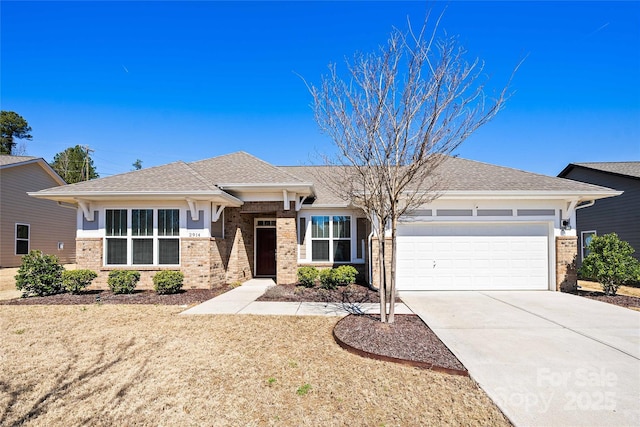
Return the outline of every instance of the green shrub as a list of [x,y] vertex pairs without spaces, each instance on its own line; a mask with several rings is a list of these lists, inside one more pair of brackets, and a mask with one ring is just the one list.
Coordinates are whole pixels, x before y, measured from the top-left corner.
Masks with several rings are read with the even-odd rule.
[[159,294],[174,294],[179,292],[183,286],[184,274],[179,271],[170,271],[161,271],[157,273],[153,276],[154,287],[155,291]]
[[85,269],[81,269],[77,270],[66,270],[62,272],[62,285],[65,290],[73,294],[77,294],[83,290],[91,284],[92,280],[97,277],[97,273],[91,270]]
[[333,280],[337,286],[345,286],[354,283],[358,272],[354,266],[344,265],[333,269],[332,274]]
[[107,282],[109,287],[114,294],[118,294],[133,293],[140,278],[140,272],[133,270],[113,270],[109,273]]
[[597,280],[602,286],[603,291],[607,295],[615,295],[620,285],[633,281],[638,280],[640,273],[640,262],[632,257],[634,250],[629,243],[625,241],[621,241],[615,233],[599,236],[594,236],[588,247],[589,255],[584,258],[582,265],[579,271],[580,277]]
[[320,287],[324,289],[336,289],[337,285],[334,279],[333,269],[322,269],[319,273],[320,283]]
[[297,274],[298,280],[302,286],[309,288],[313,287],[317,278],[319,274],[318,270],[315,267],[305,266],[299,268]]
[[23,291],[23,297],[31,295],[44,296],[58,293],[62,291],[62,283],[61,276],[63,269],[55,255],[47,255],[38,250],[33,250],[22,257],[22,263],[15,278],[16,280],[16,289]]

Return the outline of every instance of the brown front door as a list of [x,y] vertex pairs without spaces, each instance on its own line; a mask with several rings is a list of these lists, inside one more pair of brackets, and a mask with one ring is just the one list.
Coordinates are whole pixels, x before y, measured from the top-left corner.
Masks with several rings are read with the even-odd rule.
[[276,228],[256,228],[256,276],[276,276]]

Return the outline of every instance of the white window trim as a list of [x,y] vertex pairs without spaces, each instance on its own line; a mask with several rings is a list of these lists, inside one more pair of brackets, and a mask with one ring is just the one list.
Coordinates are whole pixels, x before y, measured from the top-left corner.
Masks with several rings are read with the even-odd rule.
[[[181,234],[180,230],[183,225],[182,223],[184,214],[182,209],[175,207],[110,207],[102,209],[104,218],[103,255],[103,265],[106,267],[137,267],[144,268],[153,267],[172,268],[181,266]],[[132,210],[153,210],[153,234],[150,236],[132,236],[132,227],[133,225],[132,216]],[[179,228],[178,235],[174,236],[160,236],[158,232],[158,210],[179,210]],[[125,210],[127,219],[127,229],[126,236],[109,236],[106,234],[107,222],[107,216],[106,212],[110,210]],[[133,264],[133,239],[153,239],[153,264]],[[121,239],[127,241],[127,264],[109,264],[107,261],[107,239]],[[178,239],[178,264],[159,264],[159,239]]]
[[[17,251],[17,241],[19,240],[23,241],[27,240],[27,255],[30,251],[30,244],[31,228],[30,224],[24,223],[15,223],[14,232],[14,255],[17,256],[22,256],[26,254],[18,254]],[[28,236],[26,239],[22,238],[18,238],[17,234],[18,226],[24,226],[28,227]]]
[[[346,264],[361,263],[362,259],[356,259],[354,250],[356,242],[355,231],[355,223],[354,218],[358,218],[351,213],[314,213],[307,216],[306,227],[311,227],[311,231],[308,233],[307,252],[307,260],[303,261],[318,264],[324,264],[328,263],[337,264]],[[350,222],[349,232],[351,237],[345,238],[333,237],[334,217],[348,217]],[[333,259],[334,255],[334,242],[342,240],[350,242],[350,261],[336,261]],[[328,237],[313,237],[313,217],[329,217],[329,224]],[[329,241],[329,260],[313,260],[313,241]]]
[[595,230],[590,230],[588,231],[582,231],[581,234],[581,248],[580,252],[581,256],[581,260],[584,260],[585,256],[586,245],[585,244],[585,234],[591,234],[595,236],[597,236],[597,231]]

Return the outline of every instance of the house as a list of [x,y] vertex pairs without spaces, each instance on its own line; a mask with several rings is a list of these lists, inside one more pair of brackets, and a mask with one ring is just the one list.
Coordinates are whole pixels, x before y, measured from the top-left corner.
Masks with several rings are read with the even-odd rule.
[[629,242],[636,251],[633,255],[640,261],[640,162],[613,162],[571,163],[557,176],[577,181],[609,187],[624,192],[618,197],[598,201],[592,208],[578,211],[576,225],[579,248],[580,248],[578,260],[579,266],[587,253],[587,247],[591,237],[595,235],[602,235],[614,232],[618,234],[620,239]]
[[26,192],[32,192],[52,187],[66,185],[63,180],[42,158],[21,156],[0,155],[0,267],[16,267],[20,265],[22,256],[34,248],[57,256],[63,264],[75,262],[76,210],[61,206],[56,201],[36,199],[28,196]]
[[[242,151],[192,163],[179,162],[80,183],[33,192],[31,196],[77,205],[77,265],[99,272],[96,285],[105,286],[108,271],[115,269],[135,269],[141,272],[141,287],[151,288],[153,273],[166,269],[179,269],[185,274],[185,288],[204,288],[223,283],[241,282],[253,277],[274,277],[277,283],[296,283],[297,268],[304,265],[326,267],[343,264],[354,265],[367,280],[375,276],[371,248],[377,241],[363,213],[335,195],[322,177],[335,172],[329,166],[276,167]],[[556,289],[575,286],[574,260],[577,253],[575,230],[565,226],[575,221],[575,211],[583,203],[620,194],[608,188],[456,158],[448,158],[438,170],[448,184],[439,198],[406,217],[398,229],[397,289]]]

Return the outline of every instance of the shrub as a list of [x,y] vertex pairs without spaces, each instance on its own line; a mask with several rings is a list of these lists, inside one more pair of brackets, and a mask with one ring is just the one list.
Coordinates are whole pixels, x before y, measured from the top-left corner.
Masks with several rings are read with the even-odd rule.
[[323,269],[319,271],[320,284],[321,288],[326,289],[336,289],[337,285],[334,279],[333,269]]
[[338,267],[332,271],[333,281],[339,286],[345,286],[354,283],[357,275],[357,270],[352,266],[347,265],[343,265]]
[[161,271],[157,273],[153,276],[154,287],[155,291],[159,294],[173,294],[179,292],[183,286],[184,274],[179,271],[170,271]]
[[628,242],[620,240],[615,232],[601,236],[594,236],[588,247],[589,255],[585,258],[579,271],[581,277],[597,280],[602,286],[603,291],[607,295],[615,295],[619,286],[631,281],[637,280],[640,275],[640,262],[631,256],[635,251]]
[[16,280],[16,289],[23,291],[23,297],[31,295],[44,296],[58,293],[62,291],[62,283],[61,276],[63,269],[55,255],[47,255],[38,250],[33,250],[22,257],[22,263],[15,278]]
[[134,293],[133,292],[140,278],[140,272],[133,270],[113,270],[109,273],[107,282],[109,287],[114,294]]
[[317,278],[319,274],[318,270],[314,267],[307,266],[298,268],[297,276],[299,281],[302,286],[309,288],[313,287]]
[[68,270],[62,272],[62,285],[65,290],[73,294],[77,294],[89,286],[93,279],[97,278],[97,273],[91,270],[85,269],[80,269],[78,270]]

